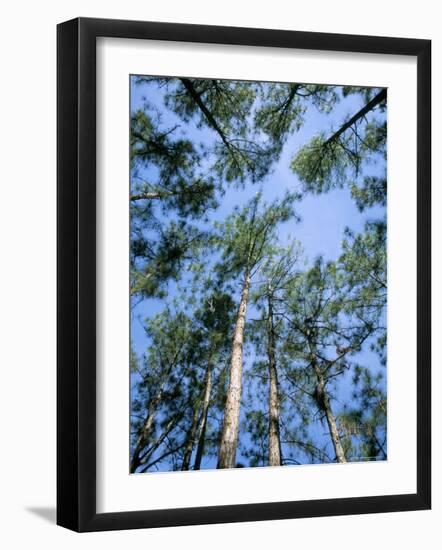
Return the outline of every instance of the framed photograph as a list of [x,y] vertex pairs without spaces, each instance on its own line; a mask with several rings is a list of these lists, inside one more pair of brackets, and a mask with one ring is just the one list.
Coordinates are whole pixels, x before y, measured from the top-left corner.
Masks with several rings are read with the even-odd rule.
[[58,25],[58,485],[57,523],[77,532],[430,509],[431,502],[430,345],[430,40],[80,18]]

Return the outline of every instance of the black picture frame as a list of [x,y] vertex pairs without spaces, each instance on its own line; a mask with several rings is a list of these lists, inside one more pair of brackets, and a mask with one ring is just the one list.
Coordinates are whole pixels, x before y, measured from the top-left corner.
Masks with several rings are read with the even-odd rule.
[[[418,510],[430,509],[431,504],[431,381],[430,376],[431,324],[431,262],[430,258],[431,196],[430,168],[431,158],[431,40],[331,34],[260,29],[82,18],[58,24],[57,129],[58,228],[57,307],[58,324],[57,351],[57,524],[78,532],[201,524]],[[417,492],[413,494],[235,505],[109,513],[96,513],[96,252],[96,45],[97,37],[131,38],[218,44],[295,48],[341,52],[391,54],[417,57],[417,343]]]

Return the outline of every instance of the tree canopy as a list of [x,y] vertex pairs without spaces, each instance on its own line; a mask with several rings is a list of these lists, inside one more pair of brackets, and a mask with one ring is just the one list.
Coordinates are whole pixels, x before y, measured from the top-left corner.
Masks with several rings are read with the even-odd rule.
[[251,82],[180,77],[131,76],[130,165],[131,423],[130,470],[134,473],[162,471],[381,460],[387,459],[387,408],[386,389],[387,221],[386,217],[387,93],[385,89],[292,83]]

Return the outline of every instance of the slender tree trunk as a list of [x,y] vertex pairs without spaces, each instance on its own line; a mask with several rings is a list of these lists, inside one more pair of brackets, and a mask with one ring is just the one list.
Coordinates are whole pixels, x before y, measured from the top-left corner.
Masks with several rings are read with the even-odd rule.
[[341,441],[335,417],[332,410],[329,396],[325,388],[325,381],[322,373],[318,365],[315,362],[314,367],[318,383],[316,389],[316,398],[318,403],[326,416],[329,431],[335,452],[337,461],[340,463],[345,463],[347,462]]
[[246,271],[244,279],[242,292],[233,337],[230,367],[230,377],[229,384],[225,406],[218,460],[218,468],[233,468],[236,464],[236,455],[239,427],[240,406],[242,386],[243,346],[246,314],[250,283],[250,273]]
[[267,329],[268,341],[267,350],[268,356],[269,378],[269,466],[277,466],[281,465],[281,449],[280,440],[279,417],[279,406],[278,383],[277,370],[275,354],[275,340],[271,289],[269,289],[268,298],[268,325]]
[[183,460],[181,470],[189,470],[190,463],[192,454],[194,447],[198,425],[199,415],[200,411],[200,407],[199,398],[195,404],[193,416],[192,423],[187,436],[187,439],[184,451]]
[[203,400],[202,408],[202,412],[199,430],[198,443],[195,460],[194,466],[194,470],[200,470],[202,458],[204,454],[205,440],[207,424],[207,419],[210,401],[212,385],[212,371],[210,362],[207,369],[206,377],[206,381]]
[[328,395],[326,393],[325,398],[325,411],[330,434],[334,446],[336,457],[338,462],[343,463],[347,462],[340,438],[335,418],[333,414]]

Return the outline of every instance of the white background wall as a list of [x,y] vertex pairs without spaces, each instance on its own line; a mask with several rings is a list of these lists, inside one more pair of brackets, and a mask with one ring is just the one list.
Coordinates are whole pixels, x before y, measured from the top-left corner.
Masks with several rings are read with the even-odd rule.
[[[368,3],[358,3],[353,0],[314,0],[310,2],[275,0],[268,2],[228,0],[169,0],[165,2],[98,0],[41,1],[18,1],[3,4],[1,33],[0,140],[1,161],[0,232],[2,261],[0,271],[0,442],[0,544],[9,549],[32,547],[59,548],[93,548],[98,544],[109,549],[127,547],[214,549],[226,547],[259,549],[275,546],[316,549],[326,544],[327,549],[354,547],[359,549],[424,547],[435,548],[441,539],[442,500],[440,465],[442,461],[441,401],[438,390],[441,386],[440,350],[442,293],[436,282],[441,281],[441,149],[442,46],[440,2],[430,0],[391,2],[372,0]],[[433,511],[364,516],[312,519],[77,535],[55,526],[55,254],[55,24],[77,16],[101,17],[276,28],[299,30],[428,38],[433,39],[433,189],[434,234],[433,247],[434,327],[433,396],[434,426]]]

